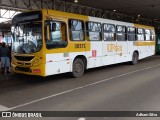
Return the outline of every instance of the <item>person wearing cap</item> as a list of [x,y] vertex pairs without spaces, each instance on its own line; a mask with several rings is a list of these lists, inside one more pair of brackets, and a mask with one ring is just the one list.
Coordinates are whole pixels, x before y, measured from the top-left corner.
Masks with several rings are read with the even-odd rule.
[[9,70],[10,64],[9,56],[10,52],[8,48],[7,48],[5,43],[3,41],[2,46],[0,49],[1,65],[1,74],[5,74],[5,70],[7,74],[10,74]]

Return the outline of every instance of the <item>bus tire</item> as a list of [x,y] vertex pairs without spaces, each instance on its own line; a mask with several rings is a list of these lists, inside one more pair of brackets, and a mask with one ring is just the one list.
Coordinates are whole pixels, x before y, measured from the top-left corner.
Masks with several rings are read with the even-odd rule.
[[132,59],[131,64],[134,65],[138,64],[138,59],[139,57],[137,53],[135,51],[132,56]]
[[83,76],[85,70],[85,66],[83,60],[79,58],[76,58],[73,63],[72,70],[72,76],[76,78]]

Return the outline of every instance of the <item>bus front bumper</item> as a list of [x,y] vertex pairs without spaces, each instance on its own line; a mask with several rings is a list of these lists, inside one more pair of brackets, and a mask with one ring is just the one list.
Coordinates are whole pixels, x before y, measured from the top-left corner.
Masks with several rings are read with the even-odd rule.
[[13,73],[17,73],[31,75],[41,76],[45,77],[45,73],[43,65],[40,65],[36,67],[30,66],[32,67],[24,66],[20,66],[13,64],[11,64],[11,69]]

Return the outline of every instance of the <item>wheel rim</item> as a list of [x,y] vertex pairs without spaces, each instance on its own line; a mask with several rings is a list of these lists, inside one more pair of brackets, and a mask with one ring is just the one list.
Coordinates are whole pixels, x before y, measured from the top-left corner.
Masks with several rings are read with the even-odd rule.
[[82,73],[82,65],[80,63],[76,63],[74,67],[74,69],[75,73],[80,74]]

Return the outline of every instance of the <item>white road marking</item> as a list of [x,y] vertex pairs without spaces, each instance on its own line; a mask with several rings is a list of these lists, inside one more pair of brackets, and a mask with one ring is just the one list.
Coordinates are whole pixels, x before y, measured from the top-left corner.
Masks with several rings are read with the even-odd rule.
[[117,78],[124,76],[125,76],[135,73],[146,70],[159,66],[160,66],[160,64],[159,64],[149,67],[134,71],[123,74],[109,78],[95,82],[90,84],[79,87],[65,91],[55,94],[49,96],[39,99],[26,103],[18,105],[8,109],[9,110],[10,110],[22,107],[28,105],[38,102],[44,100],[58,96],[64,94],[68,93],[81,89],[91,86],[101,83],[111,80]]
[[6,111],[11,109],[9,108],[8,108],[2,105],[0,105],[0,111]]
[[86,118],[80,118],[77,120],[86,120]]

